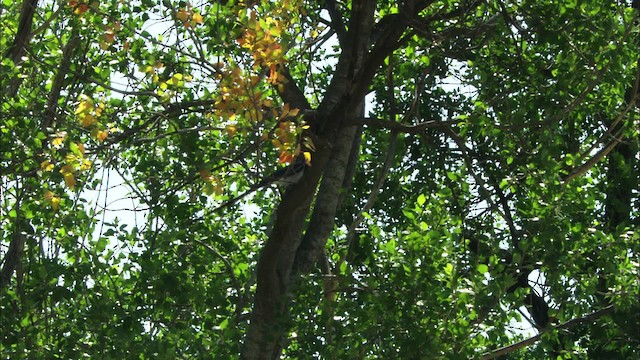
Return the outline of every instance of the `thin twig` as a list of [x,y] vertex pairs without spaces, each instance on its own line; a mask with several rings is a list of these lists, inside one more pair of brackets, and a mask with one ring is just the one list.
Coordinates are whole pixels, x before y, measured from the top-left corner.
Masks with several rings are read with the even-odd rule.
[[[198,239],[193,238],[192,241],[197,243],[202,246],[221,260],[224,264],[231,279],[233,286],[236,290],[238,294],[239,299],[243,298],[242,287],[240,282],[235,275],[234,269],[232,265],[223,255],[210,245]],[[242,307],[238,306],[236,309],[236,315],[240,312]]]

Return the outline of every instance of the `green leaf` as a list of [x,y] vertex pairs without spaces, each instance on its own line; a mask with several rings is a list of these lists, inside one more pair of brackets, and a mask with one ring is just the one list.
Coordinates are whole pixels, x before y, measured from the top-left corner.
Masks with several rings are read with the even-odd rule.
[[484,264],[478,264],[476,268],[477,268],[477,270],[480,274],[484,274],[488,272],[489,270],[488,266]]

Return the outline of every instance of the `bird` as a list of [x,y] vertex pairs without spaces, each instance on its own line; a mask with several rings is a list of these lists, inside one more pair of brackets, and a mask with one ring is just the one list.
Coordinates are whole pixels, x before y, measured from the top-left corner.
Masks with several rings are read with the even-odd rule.
[[286,186],[297,183],[303,176],[306,165],[305,157],[302,155],[298,155],[291,164],[286,167],[277,170],[257,183],[252,188],[254,190],[271,184],[275,184],[279,186]]
[[275,184],[281,187],[286,187],[300,181],[304,173],[304,171],[307,166],[304,155],[300,155],[295,158],[293,162],[286,167],[277,170],[250,187],[247,191],[236,197],[226,201],[215,209],[216,211],[229,206],[235,203],[251,193],[263,187]]

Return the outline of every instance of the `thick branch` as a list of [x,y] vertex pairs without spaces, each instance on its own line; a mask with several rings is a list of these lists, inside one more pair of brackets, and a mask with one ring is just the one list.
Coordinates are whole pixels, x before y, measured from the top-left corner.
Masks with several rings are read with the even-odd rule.
[[334,227],[335,217],[346,173],[352,146],[357,127],[353,126],[342,130],[333,148],[329,162],[331,166],[326,169],[317,197],[316,202],[310,222],[301,244],[297,252],[294,267],[294,273],[309,273],[324,250],[326,242]]
[[[608,142],[609,143],[583,164],[577,168],[572,171],[564,180],[565,183],[567,183],[574,179],[583,175],[594,166],[608,155],[622,140],[616,136]],[[622,135],[620,130],[621,133],[617,135]]]
[[55,122],[57,115],[57,109],[64,80],[71,64],[71,58],[75,49],[79,42],[79,36],[72,36],[65,46],[62,53],[62,58],[52,85],[49,95],[47,103],[45,120],[42,125],[42,130],[44,134],[48,133],[47,129],[54,127]]
[[[33,19],[39,0],[24,0],[21,9],[17,32],[13,42],[4,55],[12,61],[16,66],[20,65],[23,61],[22,59],[26,52],[28,44],[32,36],[32,29]],[[23,79],[19,77],[9,82],[8,94],[14,97]]]
[[5,56],[13,61],[15,65],[18,65],[26,52],[27,45],[32,35],[32,27],[34,14],[38,4],[38,0],[24,0],[21,9],[17,32],[15,37]]
[[310,105],[307,100],[302,90],[298,87],[290,73],[286,67],[280,66],[278,70],[285,78],[285,80],[282,85],[282,91],[279,91],[279,94],[285,103],[291,104],[293,108],[304,109],[310,109]]
[[346,42],[347,31],[341,14],[339,13],[338,5],[335,0],[325,0],[325,7],[329,14],[331,19],[331,28],[335,31],[342,48]]
[[318,184],[330,155],[330,148],[327,143],[321,139],[315,139],[316,151],[313,158],[313,165],[307,168],[302,179],[287,190],[280,205],[275,213],[275,222],[270,235],[260,255],[257,271],[257,287],[251,320],[240,359],[274,359],[279,358],[280,349],[278,343],[285,330],[281,323],[285,318],[291,271],[306,219]]
[[[15,227],[13,231],[13,235],[7,251],[2,261],[3,265],[0,274],[0,289],[1,289],[9,284],[14,273],[19,264],[22,260],[25,242],[26,239],[19,225],[18,219],[15,223]],[[19,205],[17,207],[19,210]]]
[[[347,109],[352,109],[364,98],[350,96],[351,90],[354,85],[355,76],[360,70],[365,62],[368,49],[370,36],[374,21],[376,2],[372,0],[364,0],[353,3],[348,30],[345,41],[341,46],[342,50],[330,84],[327,88],[322,101],[318,109],[323,116],[335,113],[343,115]],[[321,121],[337,121],[341,117],[323,117]],[[325,128],[325,123],[320,123],[319,129]],[[332,124],[331,128],[338,128],[340,124]],[[370,84],[370,78],[366,84]]]

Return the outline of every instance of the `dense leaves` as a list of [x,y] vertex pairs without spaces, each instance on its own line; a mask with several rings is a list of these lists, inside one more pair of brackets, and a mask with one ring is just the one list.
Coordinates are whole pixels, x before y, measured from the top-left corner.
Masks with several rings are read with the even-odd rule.
[[[639,132],[640,42],[637,2],[565,1],[212,1],[3,1],[0,5],[1,134],[0,141],[0,356],[8,358],[400,358],[565,358],[630,359],[640,357],[640,267]],[[302,180],[288,186],[264,187],[259,180],[299,156],[306,160]]]

